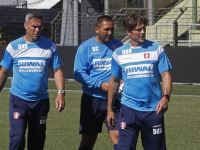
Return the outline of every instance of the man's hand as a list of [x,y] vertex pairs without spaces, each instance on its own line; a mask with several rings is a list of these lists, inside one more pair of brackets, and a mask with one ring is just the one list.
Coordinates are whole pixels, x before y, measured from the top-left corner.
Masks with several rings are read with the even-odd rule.
[[101,87],[102,90],[107,91],[108,91],[109,83],[110,82],[102,82]]
[[0,93],[3,88],[7,80],[9,74],[9,70],[8,70],[3,67],[1,67],[0,74]]
[[65,101],[64,96],[61,92],[60,95],[59,93],[55,101],[56,108],[58,108],[58,113],[60,113],[65,107]]
[[110,111],[107,111],[107,120],[109,127],[114,128],[115,126],[115,116],[113,111],[112,110],[108,110]]
[[162,97],[162,99],[158,102],[156,110],[156,114],[162,113],[163,114],[167,111],[168,107],[168,102],[169,102],[167,98],[166,97]]

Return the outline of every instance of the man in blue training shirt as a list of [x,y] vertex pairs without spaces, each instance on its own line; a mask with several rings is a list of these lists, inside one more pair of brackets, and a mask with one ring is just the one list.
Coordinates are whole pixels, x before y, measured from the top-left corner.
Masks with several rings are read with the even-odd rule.
[[49,96],[47,91],[48,87],[48,74],[49,66],[54,72],[54,76],[56,85],[58,90],[59,90],[58,95],[55,101],[56,103],[56,108],[58,108],[58,112],[60,112],[64,109],[65,105],[64,94],[65,96],[64,85],[64,78],[63,73],[60,67],[63,65],[55,45],[52,41],[41,36],[40,36],[42,29],[43,17],[40,13],[35,11],[31,11],[26,14],[24,26],[26,30],[26,35],[9,43],[6,49],[5,54],[1,62],[2,67],[0,71],[0,92],[5,84],[10,70],[13,66],[13,77],[11,82],[9,111],[10,129],[10,139],[9,150],[24,150],[25,146],[25,133],[28,124],[28,150],[43,150],[45,141],[46,124],[46,120],[48,115],[49,109]]
[[[113,143],[115,150],[117,149],[118,135],[118,127],[116,124],[116,128],[113,129],[108,127],[106,116],[107,114],[107,92],[111,75],[110,72],[112,55],[115,49],[123,45],[120,41],[113,38],[113,34],[114,24],[112,19],[108,16],[104,15],[99,17],[96,22],[95,30],[97,34],[96,36],[82,43],[78,48],[75,60],[74,71],[74,76],[75,80],[81,83],[82,85],[83,92],[81,100],[80,130],[79,134],[82,134],[82,138],[79,150],[92,150],[96,141],[98,134],[102,132],[102,127],[104,121],[110,133],[111,139]],[[121,94],[118,94],[116,102],[113,109],[117,117],[119,113]],[[118,119],[116,119],[114,123],[118,124]]]
[[[115,117],[112,108],[112,104],[115,100],[121,77],[123,77],[124,84],[123,91],[123,95],[121,101],[120,117],[119,118],[120,125],[118,147],[119,150],[135,150],[138,136],[140,129],[141,133],[142,143],[145,150],[166,150],[165,134],[164,129],[164,114],[167,110],[171,92],[172,86],[171,76],[169,72],[172,68],[168,58],[164,50],[161,45],[145,39],[146,27],[148,23],[147,19],[137,14],[129,14],[123,20],[123,25],[127,33],[130,38],[130,42],[117,49],[113,54],[111,72],[112,75],[109,83],[108,96],[108,101],[107,118],[109,126],[112,128]],[[163,82],[163,96],[162,94],[160,86],[160,74]]]

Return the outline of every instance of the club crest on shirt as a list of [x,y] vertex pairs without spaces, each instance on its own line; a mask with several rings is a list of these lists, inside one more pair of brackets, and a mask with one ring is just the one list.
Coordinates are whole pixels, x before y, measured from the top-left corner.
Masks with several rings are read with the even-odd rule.
[[112,49],[113,50],[117,49],[117,46],[115,45],[111,45]]
[[20,117],[20,113],[18,112],[14,112],[13,115],[14,119],[18,119]]
[[150,58],[150,53],[144,53],[144,58],[146,59]]
[[121,129],[125,129],[126,127],[126,123],[125,122],[121,122]]

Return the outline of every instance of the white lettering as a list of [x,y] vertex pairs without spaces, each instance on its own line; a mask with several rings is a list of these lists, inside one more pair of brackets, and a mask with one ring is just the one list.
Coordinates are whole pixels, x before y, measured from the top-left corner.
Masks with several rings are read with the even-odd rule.
[[40,124],[46,124],[46,119],[41,119],[40,122]]
[[154,74],[142,74],[140,75],[133,75],[127,76],[127,79],[136,78],[143,78],[150,77],[154,77]]
[[27,44],[20,44],[22,45],[18,45],[18,49],[21,50],[22,49],[26,49],[28,47]]
[[99,51],[98,46],[94,47],[92,47],[92,50],[95,51]]
[[110,69],[111,66],[112,58],[107,58],[109,59],[95,59],[93,60],[93,64],[94,68],[95,68],[109,67]]
[[157,134],[161,134],[162,132],[162,128],[156,128],[158,129],[153,129],[153,133],[154,135]]
[[19,68],[34,68],[32,67],[37,68],[44,68],[45,66],[45,61],[43,60],[19,60],[18,63]]
[[132,53],[132,49],[125,49],[127,50],[122,50],[122,54],[124,55],[127,54],[131,54]]
[[126,66],[125,68],[125,72],[128,74],[126,75],[141,74],[153,73],[153,64],[143,64],[141,65],[134,65]]

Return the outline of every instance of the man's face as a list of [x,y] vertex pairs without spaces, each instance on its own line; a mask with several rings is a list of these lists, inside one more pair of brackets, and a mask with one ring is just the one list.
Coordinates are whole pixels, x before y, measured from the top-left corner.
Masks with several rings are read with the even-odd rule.
[[127,33],[130,37],[131,41],[131,46],[138,46],[142,45],[145,41],[146,30],[146,26],[143,24],[139,24],[138,22],[138,25],[134,28],[136,29],[134,29],[130,32],[127,31]]
[[25,39],[30,42],[34,42],[38,41],[42,30],[42,20],[41,20],[37,18],[32,18],[32,20],[31,18],[27,24],[25,21],[24,26],[26,30],[26,32]]
[[95,30],[97,34],[97,37],[98,41],[96,42],[102,43],[106,43],[110,41],[111,39],[112,38],[113,38],[114,31],[114,27],[113,22],[109,21],[103,21],[101,25],[102,26],[97,27],[96,25]]

